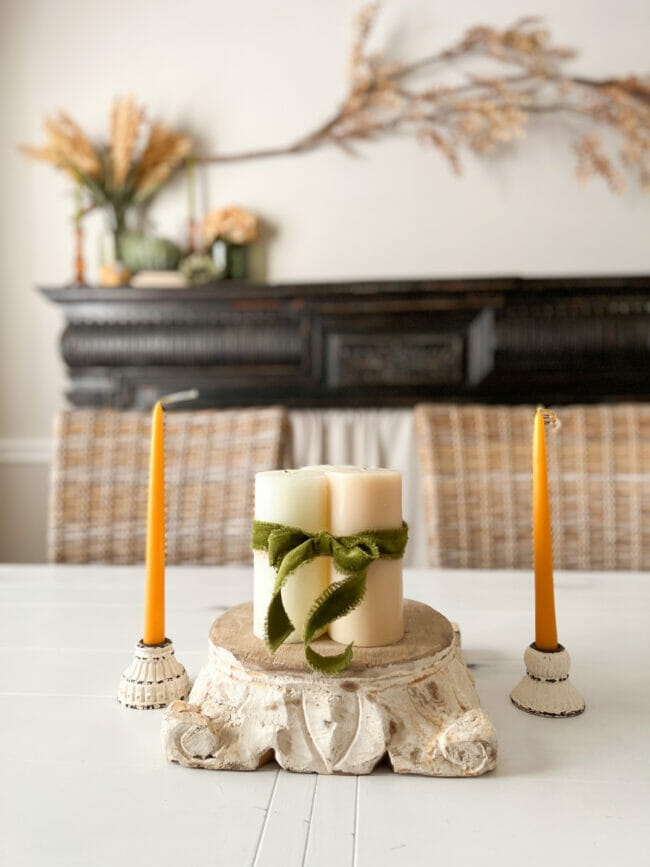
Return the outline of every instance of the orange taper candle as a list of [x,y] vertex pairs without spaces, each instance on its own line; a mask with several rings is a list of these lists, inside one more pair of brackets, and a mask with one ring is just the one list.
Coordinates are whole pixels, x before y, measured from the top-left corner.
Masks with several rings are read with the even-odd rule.
[[533,448],[533,520],[535,587],[535,644],[538,649],[549,651],[556,650],[558,646],[555,612],[552,557],[552,543],[544,420],[543,412],[538,408],[535,418]]
[[162,644],[165,639],[165,603],[164,599],[165,559],[164,460],[163,410],[160,401],[153,408],[150,462],[146,556],[146,575],[143,644],[148,645]]

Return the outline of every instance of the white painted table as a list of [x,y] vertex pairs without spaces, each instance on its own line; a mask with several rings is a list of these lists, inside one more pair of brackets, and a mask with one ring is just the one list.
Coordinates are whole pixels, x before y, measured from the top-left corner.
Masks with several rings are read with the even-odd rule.
[[[164,761],[159,738],[160,712],[124,710],[115,699],[118,681],[141,631],[142,572],[141,568],[0,566],[0,864],[18,865],[185,865],[373,867],[451,864],[546,865],[634,865],[644,863],[649,845],[650,770],[648,642],[650,575],[563,574],[556,577],[559,634],[573,656],[572,677],[588,702],[585,715],[566,721],[532,717],[511,707],[508,694],[523,673],[522,653],[532,637],[531,578],[525,573],[417,571],[405,575],[406,595],[431,604],[461,624],[465,656],[473,668],[481,700],[496,725],[500,749],[497,772],[477,779],[441,779],[395,776],[386,768],[362,778],[287,774],[272,764],[253,774],[182,769]],[[168,570],[167,624],[178,656],[193,678],[205,660],[208,628],[218,612],[251,596],[251,571],[234,568],[177,568]]]

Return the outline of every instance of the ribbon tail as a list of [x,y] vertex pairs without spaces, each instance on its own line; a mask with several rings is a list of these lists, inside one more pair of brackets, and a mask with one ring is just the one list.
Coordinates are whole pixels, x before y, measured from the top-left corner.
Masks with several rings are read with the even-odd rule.
[[324,656],[313,650],[309,645],[305,645],[305,657],[311,668],[320,673],[327,675],[332,675],[337,674],[346,669],[350,664],[352,660],[353,650],[353,644],[350,643],[342,654]]
[[338,582],[329,585],[314,604],[305,622],[303,630],[303,640],[306,660],[313,669],[327,675],[338,673],[348,667],[352,659],[353,645],[349,644],[341,654],[324,656],[319,654],[310,647],[315,635],[332,622],[344,616],[357,607],[364,597],[366,588],[366,569],[364,571]]
[[277,572],[273,591],[267,612],[265,623],[265,644],[271,653],[276,651],[294,631],[294,626],[289,617],[283,604],[281,591],[289,577],[302,565],[313,559],[315,555],[313,538],[309,538],[297,547],[288,551],[283,558]]
[[269,604],[265,621],[265,644],[270,653],[274,653],[286,640],[290,636],[294,630],[294,626],[285,610],[280,590],[273,595]]

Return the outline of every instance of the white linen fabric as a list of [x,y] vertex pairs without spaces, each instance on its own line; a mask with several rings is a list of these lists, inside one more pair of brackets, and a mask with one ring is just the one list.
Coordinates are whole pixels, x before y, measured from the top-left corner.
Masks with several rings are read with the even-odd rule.
[[412,409],[309,409],[289,411],[290,435],[286,444],[282,465],[289,468],[318,464],[352,464],[362,466],[391,468],[400,472],[403,480],[403,515],[409,526],[409,539],[403,565],[411,567],[425,567],[428,562],[419,466]]

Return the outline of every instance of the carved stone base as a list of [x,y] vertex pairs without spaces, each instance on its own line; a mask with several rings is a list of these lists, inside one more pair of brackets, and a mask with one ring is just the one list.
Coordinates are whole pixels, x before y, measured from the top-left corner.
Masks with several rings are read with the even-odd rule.
[[[368,774],[387,755],[394,772],[444,776],[477,776],[495,768],[497,745],[494,727],[482,708],[450,623],[442,615],[422,603],[405,600],[405,637],[396,645],[374,648],[355,647],[353,661],[349,669],[337,677],[325,677],[312,671],[304,660],[302,645],[283,645],[272,658],[252,632],[252,602],[237,606],[216,620],[210,631],[209,660],[198,677],[187,702],[174,701],[164,713],[162,736],[167,758],[184,766],[217,769],[254,770],[273,757],[286,771],[353,774]],[[319,653],[340,652],[340,646],[326,637],[315,642]]]

